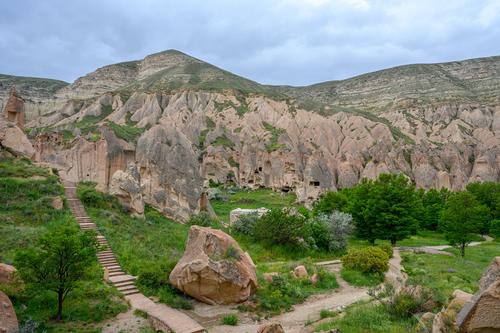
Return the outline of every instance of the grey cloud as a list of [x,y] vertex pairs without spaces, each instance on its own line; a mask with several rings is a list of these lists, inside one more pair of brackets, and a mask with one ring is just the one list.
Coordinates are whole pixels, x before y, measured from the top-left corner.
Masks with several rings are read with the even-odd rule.
[[408,63],[447,61],[500,54],[500,4],[494,0],[417,1],[375,0],[274,0],[234,1],[227,0],[201,1],[191,0],[177,1],[147,0],[139,1],[99,0],[52,1],[19,0],[0,2],[0,73],[58,78],[70,81],[102,66],[116,62],[142,58],[148,54],[166,49],[175,48],[228,70],[263,83],[299,85],[344,78],[370,71]]

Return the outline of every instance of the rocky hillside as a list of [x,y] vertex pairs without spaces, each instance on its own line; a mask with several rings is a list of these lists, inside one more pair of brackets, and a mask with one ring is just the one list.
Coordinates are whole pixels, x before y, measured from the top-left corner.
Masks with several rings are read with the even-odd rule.
[[[352,186],[364,177],[372,178],[383,172],[404,172],[421,188],[442,187],[461,190],[469,181],[488,180],[498,181],[500,166],[500,57],[478,59],[444,64],[404,66],[368,74],[346,80],[329,82],[307,87],[281,87],[263,86],[176,51],[166,51],[136,61],[106,66],[56,90],[40,103],[48,107],[43,112],[26,114],[35,145],[36,159],[57,166],[64,176],[73,180],[94,180],[104,190],[120,187],[119,181],[126,176],[113,177],[118,170],[137,170],[129,177],[135,184],[121,184],[122,191],[131,193],[128,202],[138,200],[138,194],[144,201],[162,209],[167,216],[184,219],[192,212],[207,206],[206,187],[208,181],[231,182],[250,188],[267,187],[279,191],[296,193],[300,201],[310,203],[326,190]],[[32,98],[19,89],[26,100]]]

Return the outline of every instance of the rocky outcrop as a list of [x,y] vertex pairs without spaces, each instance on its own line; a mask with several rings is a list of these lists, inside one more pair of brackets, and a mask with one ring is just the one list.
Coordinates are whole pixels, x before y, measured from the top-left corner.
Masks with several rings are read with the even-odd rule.
[[281,324],[279,323],[273,323],[269,324],[266,324],[259,327],[256,333],[285,333],[285,332]]
[[16,281],[16,277],[15,275],[17,271],[15,267],[4,263],[0,263],[0,284],[11,284],[15,282]]
[[27,137],[23,130],[24,126],[24,101],[19,96],[14,89],[13,89],[3,110],[3,114],[0,118],[0,147],[6,150],[15,156],[20,156],[32,158],[35,152],[33,146]]
[[[203,184],[210,180],[221,183],[233,182],[239,186],[252,189],[266,187],[278,192],[294,192],[301,203],[310,204],[324,192],[355,185],[363,178],[375,178],[382,173],[404,173],[420,188],[446,188],[460,191],[471,181],[499,181],[500,175],[500,103],[498,96],[500,57],[495,57],[443,64],[404,66],[349,79],[300,88],[263,86],[232,74],[176,51],[171,50],[149,56],[142,60],[106,66],[52,92],[37,116],[30,115],[28,125],[42,132],[36,142],[37,159],[55,164],[73,181],[94,180],[101,190],[109,190],[111,177],[119,170],[125,171],[128,162],[136,163],[140,176],[143,199],[170,217],[181,220],[207,206]],[[108,134],[110,125],[123,132],[139,130],[137,137],[126,143],[103,133],[98,141],[95,137],[99,127]],[[94,137],[81,133],[82,124],[93,121]],[[18,94],[27,101],[32,99],[33,90],[20,89]],[[64,135],[46,133],[47,126]],[[74,133],[76,138],[68,140],[68,132]],[[8,82],[26,82],[12,79]]]
[[18,332],[19,326],[16,315],[15,311],[11,302],[7,295],[0,290],[0,333],[13,333]]
[[118,170],[112,176],[109,189],[109,193],[118,197],[122,204],[129,209],[130,213],[134,216],[142,218],[144,217],[144,202],[142,196],[140,181],[140,175],[135,164],[129,163],[126,171]]
[[455,322],[457,315],[460,310],[472,297],[472,295],[467,293],[460,290],[455,290],[453,294],[452,299],[447,306],[447,307],[435,315],[434,318],[432,328],[432,333],[454,333],[458,332],[458,328]]
[[169,279],[172,285],[189,295],[203,302],[210,304],[224,304],[239,303],[245,301],[254,293],[257,287],[257,279],[254,264],[248,253],[243,252],[235,240],[230,236],[220,230],[196,226],[191,226],[184,254],[170,274]]
[[480,282],[480,289],[469,302],[465,304],[457,316],[456,321],[461,332],[474,333],[487,333],[500,331],[500,257],[496,257],[486,271]]

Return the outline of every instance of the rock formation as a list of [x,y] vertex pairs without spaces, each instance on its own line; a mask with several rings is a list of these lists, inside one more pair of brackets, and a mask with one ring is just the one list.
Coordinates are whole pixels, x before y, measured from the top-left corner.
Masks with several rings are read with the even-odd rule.
[[255,333],[285,333],[285,332],[281,324],[277,323],[272,323],[270,324],[266,324],[259,327],[257,332]]
[[230,225],[231,225],[238,220],[241,216],[246,215],[250,215],[254,214],[260,217],[267,213],[269,210],[264,207],[260,207],[262,208],[254,209],[247,209],[237,208],[231,211],[230,214]]
[[15,282],[16,280],[15,274],[17,270],[14,266],[3,263],[0,263],[0,284],[10,284]]
[[496,257],[491,264],[483,276],[480,282],[480,288],[479,292],[475,294],[469,302],[465,304],[457,316],[456,321],[461,332],[474,333],[479,333],[500,332],[500,257]]
[[113,195],[117,196],[120,200],[130,211],[133,216],[144,218],[144,202],[142,196],[140,181],[140,175],[135,164],[129,163],[126,171],[118,170],[113,174],[110,184],[109,192]]
[[24,129],[24,102],[14,89],[12,89],[7,102],[3,109],[3,113],[0,117],[0,149],[4,149],[15,156],[21,156],[31,158],[35,152],[33,146],[22,129]]
[[243,252],[235,240],[230,236],[220,230],[196,226],[191,226],[184,254],[170,274],[169,279],[172,285],[189,295],[203,302],[210,304],[227,304],[243,302],[249,298],[255,291],[257,287],[257,279],[254,264],[248,253]]
[[0,291],[0,333],[13,333],[18,332],[19,326],[15,312],[12,304],[10,300],[6,294]]
[[[109,190],[111,178],[117,170],[125,171],[129,161],[136,163],[140,175],[142,196],[145,202],[159,208],[166,216],[185,221],[191,214],[207,207],[204,185],[209,180],[221,183],[233,182],[240,186],[253,189],[264,187],[280,192],[295,192],[299,202],[309,204],[325,191],[352,186],[364,177],[373,178],[384,172],[405,173],[420,188],[462,189],[471,181],[498,181],[500,169],[500,56],[441,64],[401,66],[340,81],[327,82],[307,87],[279,87],[265,86],[219,69],[198,59],[172,50],[149,56],[142,60],[106,66],[77,80],[71,85],[43,80],[31,81],[29,90],[13,77],[7,77],[5,87],[20,86],[19,95],[28,100],[36,99],[41,108],[36,112],[27,112],[27,126],[40,132],[35,144],[37,160],[49,163],[66,173],[71,180],[94,180],[101,190]],[[0,96],[8,94],[0,86]]]

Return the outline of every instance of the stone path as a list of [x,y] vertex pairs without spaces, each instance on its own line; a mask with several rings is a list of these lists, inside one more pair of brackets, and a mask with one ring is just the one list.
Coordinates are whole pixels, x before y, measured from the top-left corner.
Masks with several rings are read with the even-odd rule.
[[119,291],[123,293],[133,309],[138,309],[147,313],[155,329],[167,332],[173,331],[177,333],[192,333],[205,332],[205,329],[193,319],[184,313],[169,307],[164,304],[158,304],[142,294],[135,285],[135,277],[127,274],[123,271],[108,243],[105,237],[100,233],[95,224],[86,213],[83,205],[76,195],[76,184],[65,181],[63,183],[67,200],[71,210],[79,224],[81,230],[95,230],[97,234],[97,240],[100,246],[97,256],[100,264],[103,268],[108,281],[116,287]]

